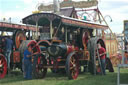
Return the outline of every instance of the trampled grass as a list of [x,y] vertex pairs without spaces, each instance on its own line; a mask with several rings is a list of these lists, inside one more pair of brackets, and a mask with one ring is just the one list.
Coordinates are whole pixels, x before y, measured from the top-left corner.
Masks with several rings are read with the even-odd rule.
[[[89,73],[87,73],[79,74],[79,77],[75,80],[68,80],[67,76],[65,75],[67,74],[56,74],[52,73],[49,71],[44,79],[38,79],[28,80],[24,80],[21,72],[20,71],[16,71],[12,73],[11,74],[6,76],[5,78],[0,80],[0,85],[117,85],[117,68],[115,68],[115,72],[113,73],[107,72],[107,75],[104,76],[100,75],[95,75],[97,76],[92,75]],[[124,68],[126,69],[121,69],[121,83],[127,83],[128,85],[128,69]]]

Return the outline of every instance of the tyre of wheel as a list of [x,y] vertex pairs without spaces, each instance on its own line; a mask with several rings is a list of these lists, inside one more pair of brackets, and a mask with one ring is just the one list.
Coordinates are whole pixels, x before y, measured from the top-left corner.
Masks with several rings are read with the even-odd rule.
[[33,78],[44,78],[47,72],[47,68],[45,68],[43,67],[47,65],[47,61],[43,55],[42,54],[38,54],[34,56],[34,59],[32,67],[33,72],[32,70],[33,76]]

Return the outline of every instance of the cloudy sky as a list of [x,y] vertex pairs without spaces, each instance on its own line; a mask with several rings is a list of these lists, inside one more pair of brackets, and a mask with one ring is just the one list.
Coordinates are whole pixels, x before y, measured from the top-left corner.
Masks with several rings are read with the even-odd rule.
[[[19,23],[23,17],[24,17],[32,13],[32,11],[33,11],[37,8],[38,4],[42,2],[46,4],[49,3],[50,3],[54,0],[0,0],[0,20],[2,20],[4,18],[9,19],[10,16],[12,20],[12,22]],[[103,15],[104,16],[108,15],[112,17],[113,22],[110,22],[110,18],[108,17],[105,18],[111,28],[113,32],[120,33],[123,31],[123,20],[128,20],[128,0],[99,0],[99,8]],[[77,0],[76,0],[74,1],[79,1]]]

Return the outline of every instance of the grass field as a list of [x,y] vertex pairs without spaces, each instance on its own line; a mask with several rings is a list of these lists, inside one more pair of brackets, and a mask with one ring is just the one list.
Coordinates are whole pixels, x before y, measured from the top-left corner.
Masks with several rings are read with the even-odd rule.
[[[21,72],[20,71],[16,71],[11,74],[6,76],[5,78],[0,80],[0,85],[116,85],[117,83],[117,68],[115,68],[115,72],[113,73],[111,73],[107,72],[107,75],[103,76],[99,75],[93,76],[95,75],[92,75],[89,73],[80,74],[78,78],[75,80],[68,80],[68,79],[65,74],[61,75],[63,74],[54,74],[49,71],[44,79],[38,79],[28,80],[24,80]],[[128,69],[121,69],[121,83],[127,83],[128,85]]]

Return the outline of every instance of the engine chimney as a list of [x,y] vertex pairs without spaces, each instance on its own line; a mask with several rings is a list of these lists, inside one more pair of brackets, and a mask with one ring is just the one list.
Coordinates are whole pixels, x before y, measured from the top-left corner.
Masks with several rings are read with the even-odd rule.
[[60,5],[59,0],[54,0],[54,13],[61,11],[60,10]]

